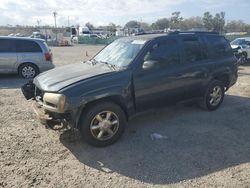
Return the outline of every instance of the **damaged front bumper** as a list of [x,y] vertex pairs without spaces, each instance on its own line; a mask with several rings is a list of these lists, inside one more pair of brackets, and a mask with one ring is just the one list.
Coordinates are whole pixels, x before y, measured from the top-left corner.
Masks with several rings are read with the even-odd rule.
[[37,99],[42,97],[40,96],[36,96],[37,94],[37,90],[35,85],[34,85],[32,80],[22,86],[21,89],[24,96],[27,100],[33,99],[32,106],[34,113],[35,111],[36,116],[40,121],[43,124],[50,128],[51,128],[55,127],[51,125],[62,125],[65,127],[67,123],[67,127],[71,127],[75,128],[77,126],[76,125],[75,121],[71,120],[73,119],[71,114],[69,113],[58,113],[51,111],[50,111],[46,108],[47,106],[40,100]]
[[33,111],[35,112],[36,116],[40,121],[41,123],[46,125],[48,121],[49,120],[53,120],[52,116],[51,118],[50,115],[46,113],[44,109],[43,109],[41,105],[35,101],[33,101],[32,104]]

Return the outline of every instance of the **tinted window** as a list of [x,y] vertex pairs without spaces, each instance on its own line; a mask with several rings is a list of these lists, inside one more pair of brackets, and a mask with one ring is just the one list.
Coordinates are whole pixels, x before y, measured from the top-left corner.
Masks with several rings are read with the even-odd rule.
[[33,41],[23,40],[18,40],[16,41],[17,43],[17,52],[42,52],[41,48],[40,47],[37,43]]
[[180,62],[180,59],[178,45],[177,41],[169,39],[170,40],[167,40],[161,41],[153,45],[151,49],[146,54],[144,58],[144,61],[148,61],[150,60],[159,62],[160,66],[163,66],[177,64]]
[[203,59],[202,49],[200,43],[196,37],[190,37],[192,38],[187,38],[183,39],[183,47],[185,55],[185,58],[186,62],[195,62],[199,61]]
[[15,52],[15,42],[14,40],[6,39],[0,39],[0,52],[4,53],[7,52],[5,53]]
[[218,36],[207,36],[206,39],[211,48],[212,52],[213,50],[213,55],[215,58],[222,57],[229,55],[232,55],[232,50],[230,45],[224,37]]

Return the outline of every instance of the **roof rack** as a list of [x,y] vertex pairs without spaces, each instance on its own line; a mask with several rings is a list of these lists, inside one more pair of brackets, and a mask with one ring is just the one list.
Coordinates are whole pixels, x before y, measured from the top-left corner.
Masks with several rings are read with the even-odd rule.
[[175,31],[168,33],[169,35],[182,34],[220,34],[218,32],[214,32],[200,31]]

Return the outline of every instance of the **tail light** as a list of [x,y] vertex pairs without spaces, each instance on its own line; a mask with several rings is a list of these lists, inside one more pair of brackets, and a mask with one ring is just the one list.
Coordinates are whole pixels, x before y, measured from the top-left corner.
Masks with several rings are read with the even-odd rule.
[[48,61],[52,61],[52,53],[48,52],[44,54],[45,56],[45,60]]

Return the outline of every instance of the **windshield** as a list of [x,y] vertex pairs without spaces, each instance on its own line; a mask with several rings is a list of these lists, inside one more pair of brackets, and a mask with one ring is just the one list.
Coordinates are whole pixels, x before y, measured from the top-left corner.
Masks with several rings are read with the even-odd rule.
[[98,62],[106,62],[109,64],[110,64],[121,67],[129,65],[139,52],[143,46],[145,42],[146,41],[141,40],[123,39],[118,39],[106,47],[98,54],[94,57],[94,61],[95,60]]
[[244,39],[237,39],[233,41],[232,40],[231,45],[245,45],[246,44],[246,40]]

